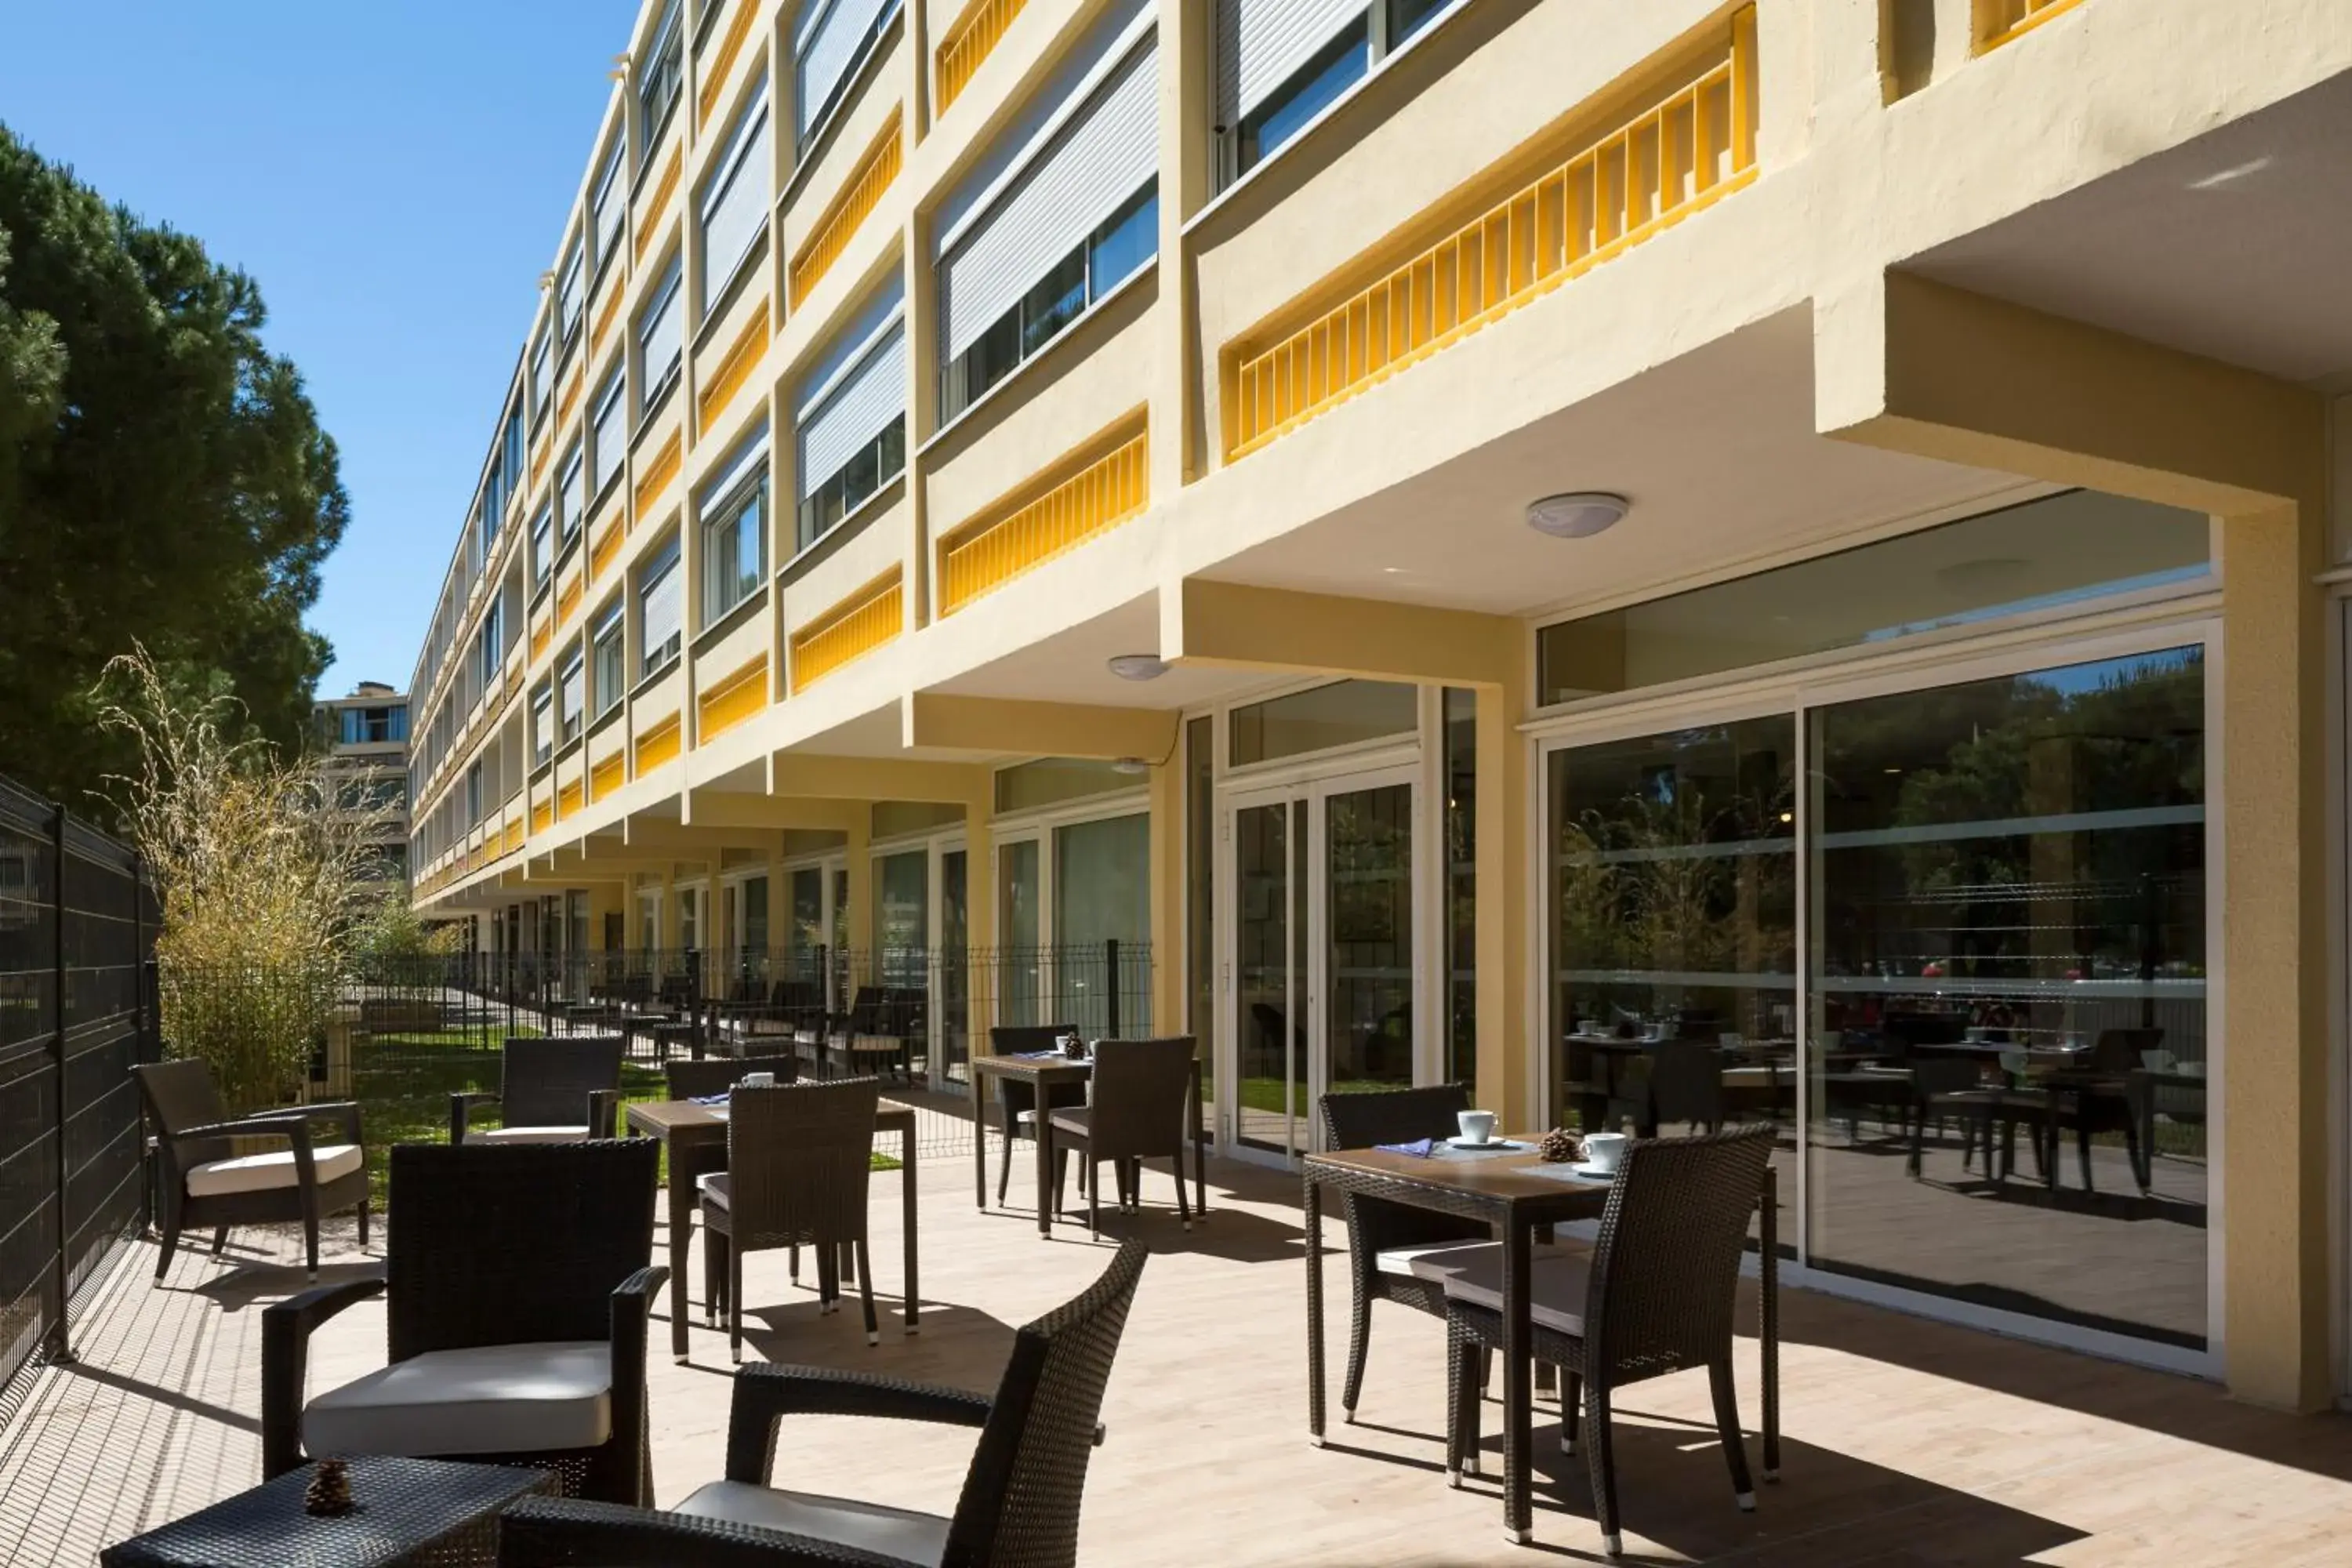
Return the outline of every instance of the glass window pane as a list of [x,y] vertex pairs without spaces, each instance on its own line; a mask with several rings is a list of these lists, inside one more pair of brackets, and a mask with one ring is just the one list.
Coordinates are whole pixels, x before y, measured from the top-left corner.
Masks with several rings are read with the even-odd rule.
[[999,1021],[1009,1026],[1033,1026],[1048,1021],[1038,1017],[1042,974],[1039,920],[1039,841],[1031,839],[1003,843],[998,850],[999,879],[998,938],[1001,946]]
[[[1215,858],[1213,720],[1202,716],[1186,721],[1186,941],[1189,994],[1187,1029],[1206,1047],[1215,1037],[1214,862]],[[1202,1052],[1204,1117],[1210,1126],[1216,1126],[1214,1071],[1217,1051]]]
[[887,985],[923,985],[927,979],[929,934],[928,919],[929,852],[919,850],[880,858],[875,865],[876,904],[873,937],[877,983]]
[[1810,1244],[1814,1265],[2065,1322],[2202,1349],[2207,1338],[2205,763],[2203,650],[2190,647],[1819,709],[1811,732],[1811,1041]]
[[1475,1084],[1476,921],[1476,706],[1475,691],[1450,688],[1444,693],[1444,759],[1445,787],[1445,900],[1447,976],[1444,992],[1446,1038],[1444,1076],[1449,1081]]
[[1081,247],[1058,264],[1025,295],[1020,307],[1021,330],[1020,354],[1024,358],[1034,353],[1084,310],[1087,299],[1086,251]]
[[1278,149],[1368,71],[1370,65],[1369,32],[1364,19],[1358,19],[1245,118],[1240,129],[1240,168],[1245,171]]
[[795,953],[809,954],[824,941],[823,915],[823,871],[814,867],[793,870],[790,878],[792,914],[788,939]]
[[1114,764],[1101,761],[1065,758],[1045,758],[997,771],[994,783],[995,807],[999,815],[1034,809],[1059,803],[1139,788],[1145,783],[1141,777],[1118,772]]
[[[1150,931],[1149,816],[1135,815],[1057,828],[1055,847],[1055,931],[1062,1019],[1073,1023],[1089,1038],[1115,1032],[1129,1038],[1151,1033],[1148,961]],[[1123,950],[1112,969],[1106,942],[1116,940]]]
[[1098,300],[1156,257],[1159,236],[1159,218],[1155,183],[1140,193],[1094,237],[1088,266],[1089,298]]
[[1403,784],[1330,795],[1325,801],[1328,1000],[1325,1010],[1328,1089],[1342,1092],[1411,1086],[1414,1079],[1412,854],[1412,785]]
[[1412,685],[1365,680],[1345,680],[1233,710],[1231,716],[1230,761],[1237,766],[1412,732],[1418,725],[1417,689]]
[[1550,704],[1596,693],[1620,691],[2068,604],[2080,599],[2195,579],[2210,572],[2210,521],[2204,514],[2090,491],[2074,491],[1630,607],[1545,627],[1538,635],[1540,700]]

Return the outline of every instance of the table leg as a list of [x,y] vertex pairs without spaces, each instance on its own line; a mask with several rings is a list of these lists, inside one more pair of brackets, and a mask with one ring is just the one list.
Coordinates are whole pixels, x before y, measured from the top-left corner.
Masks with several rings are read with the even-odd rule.
[[695,1182],[692,1174],[682,1169],[677,1150],[672,1149],[668,1173],[671,1334],[674,1358],[680,1364],[688,1361],[690,1307],[688,1284],[692,1255],[692,1225],[695,1210]]
[[[1193,1216],[1196,1223],[1205,1221],[1208,1212],[1205,1198],[1205,1162],[1208,1141],[1204,1121],[1204,1100],[1202,1065],[1196,1057],[1192,1068],[1191,1120],[1193,1145],[1195,1197]],[[1178,1178],[1181,1184],[1181,1173],[1180,1170]]]
[[1047,1084],[1041,1079],[1035,1090],[1036,1112],[1034,1128],[1036,1165],[1036,1197],[1038,1230],[1041,1237],[1050,1237],[1055,1201],[1058,1195],[1052,1188],[1053,1131],[1049,1109],[1051,1097]]
[[982,1087],[984,1074],[976,1069],[967,1072],[973,1132],[976,1192],[976,1205],[984,1212],[987,1205],[987,1191],[984,1102]]
[[1528,1228],[1515,1218],[1506,1225],[1501,1280],[1505,1323],[1505,1491],[1507,1539],[1520,1545],[1531,1540],[1532,1390],[1530,1300],[1530,1237]]
[[1777,1175],[1768,1165],[1763,1180],[1760,1229],[1759,1342],[1762,1372],[1763,1439],[1762,1478],[1769,1482],[1778,1481],[1780,1464],[1779,1359],[1777,1205]]
[[1318,1447],[1324,1445],[1325,1411],[1324,1317],[1322,1300],[1322,1223],[1318,1184],[1310,1174],[1303,1183],[1303,1223],[1306,1257],[1310,1443]]
[[919,1331],[919,1291],[918,1277],[918,1215],[917,1166],[914,1129],[909,1128],[902,1137],[902,1203],[903,1206],[905,1333],[911,1335]]

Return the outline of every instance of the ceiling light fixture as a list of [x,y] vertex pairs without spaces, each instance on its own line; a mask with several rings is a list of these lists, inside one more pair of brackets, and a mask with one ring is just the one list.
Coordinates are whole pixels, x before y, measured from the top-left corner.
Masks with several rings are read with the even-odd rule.
[[1121,774],[1135,775],[1148,773],[1151,764],[1144,758],[1134,756],[1123,756],[1114,761],[1111,764],[1113,771]]
[[1111,657],[1108,661],[1108,670],[1121,679],[1133,681],[1146,681],[1157,679],[1168,671],[1170,665],[1155,654],[1127,653]]
[[1601,533],[1622,520],[1630,510],[1630,501],[1622,495],[1611,492],[1589,491],[1552,495],[1528,504],[1526,514],[1528,526],[1552,537],[1573,539],[1588,538]]

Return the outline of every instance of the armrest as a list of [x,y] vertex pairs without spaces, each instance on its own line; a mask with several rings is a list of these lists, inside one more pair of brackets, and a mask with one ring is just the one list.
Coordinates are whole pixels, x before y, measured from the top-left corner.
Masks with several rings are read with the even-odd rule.
[[499,1102],[501,1094],[489,1091],[455,1091],[450,1095],[450,1142],[453,1146],[463,1143],[467,1128],[469,1111],[474,1105]]
[[175,1144],[237,1136],[269,1136],[285,1137],[299,1142],[307,1142],[309,1135],[308,1119],[300,1115],[281,1112],[254,1115],[226,1121],[199,1125],[167,1135],[166,1141]]
[[362,1107],[355,1100],[333,1102],[318,1102],[256,1114],[255,1120],[310,1122],[315,1121],[331,1121],[336,1123],[350,1143],[362,1143],[361,1130]]
[[563,1564],[592,1568],[639,1568],[647,1563],[690,1563],[719,1568],[774,1568],[787,1564],[842,1565],[845,1568],[917,1568],[912,1563],[848,1546],[727,1521],[605,1502],[533,1497],[511,1504],[499,1518],[500,1563],[509,1568]]
[[795,1365],[755,1363],[744,1366],[736,1375],[730,1410],[726,1476],[728,1479],[767,1485],[771,1472],[777,1423],[787,1415],[846,1415],[900,1419],[971,1426],[984,1426],[993,1406],[991,1398],[959,1389],[913,1383],[872,1373]]
[[384,1291],[385,1280],[371,1278],[318,1288],[267,1307],[262,1313],[262,1435],[265,1479],[300,1466],[300,1424],[307,1382],[307,1340],[318,1327],[349,1307]]
[[616,1136],[619,1115],[620,1095],[618,1090],[599,1089],[590,1091],[587,1104],[589,1136],[593,1139],[611,1139]]
[[[647,1389],[646,1359],[651,1299],[668,1279],[668,1269],[658,1265],[641,1268],[614,1289],[610,1300],[611,1388],[613,1430],[627,1441],[641,1441],[646,1429]],[[673,1301],[673,1310],[683,1310],[682,1302]],[[640,1500],[650,1504],[650,1496]]]

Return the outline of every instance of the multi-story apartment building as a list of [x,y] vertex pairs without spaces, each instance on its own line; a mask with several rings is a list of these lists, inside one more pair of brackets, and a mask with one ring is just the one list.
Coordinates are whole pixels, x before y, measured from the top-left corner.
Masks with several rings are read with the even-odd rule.
[[1150,955],[1148,1026],[1205,1041],[1221,1151],[1282,1163],[1313,1143],[1312,1097],[1328,1089],[1464,1078],[1516,1128],[1638,1113],[1659,1037],[1711,1046],[1707,1092],[1790,1129],[1780,1188],[1797,1280],[2224,1380],[2245,1398],[2309,1408],[2343,1388],[2341,593],[2352,535],[2332,504],[2352,353],[2336,263],[2352,159],[2352,7],[2300,0],[648,0],[583,173],[416,670],[415,858],[426,912],[482,921],[482,945],[999,952],[1121,941]]
[[400,879],[408,874],[412,842],[407,697],[383,682],[361,681],[348,697],[320,700],[313,709],[328,775],[341,800],[352,813],[368,816],[381,839],[380,862],[384,877]]

